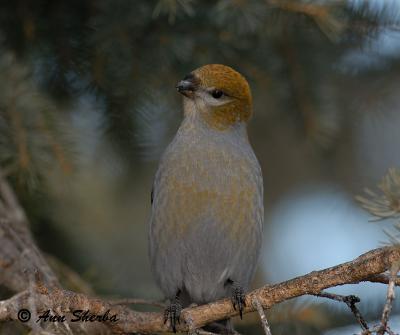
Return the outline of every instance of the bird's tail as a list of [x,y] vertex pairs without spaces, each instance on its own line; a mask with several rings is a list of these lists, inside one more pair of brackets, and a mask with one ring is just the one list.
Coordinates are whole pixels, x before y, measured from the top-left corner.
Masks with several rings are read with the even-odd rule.
[[203,327],[204,330],[217,334],[222,334],[226,335],[233,334],[234,330],[233,325],[231,319],[225,319],[223,320],[217,321]]

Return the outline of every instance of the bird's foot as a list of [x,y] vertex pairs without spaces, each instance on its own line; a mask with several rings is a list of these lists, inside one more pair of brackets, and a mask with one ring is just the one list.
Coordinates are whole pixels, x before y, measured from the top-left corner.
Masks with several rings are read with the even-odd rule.
[[239,310],[239,314],[241,319],[242,319],[243,311],[246,306],[245,295],[243,287],[228,278],[227,283],[231,285],[232,292],[231,299],[231,300],[234,310]]
[[174,300],[165,310],[164,313],[164,324],[169,320],[170,324],[170,328],[171,326],[173,332],[176,333],[176,325],[181,323],[180,322],[180,318],[182,307],[182,306],[179,300],[179,291]]

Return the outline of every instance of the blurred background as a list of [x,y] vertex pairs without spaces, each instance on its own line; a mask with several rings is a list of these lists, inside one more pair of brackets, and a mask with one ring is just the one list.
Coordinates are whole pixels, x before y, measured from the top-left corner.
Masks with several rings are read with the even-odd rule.
[[[108,0],[32,1],[17,0],[0,2],[0,167],[7,175],[30,219],[32,231],[41,248],[60,265],[76,271],[98,296],[163,299],[151,276],[147,252],[147,223],[150,212],[150,190],[160,155],[175,133],[181,119],[181,98],[175,89],[176,82],[193,69],[208,63],[222,63],[233,67],[249,78],[254,100],[254,117],[249,126],[250,139],[263,170],[266,208],[264,248],[254,286],[281,281],[349,260],[388,241],[383,228],[392,229],[392,222],[370,223],[371,216],[393,217],[395,213],[365,211],[361,205],[374,206],[365,199],[358,203],[354,196],[365,195],[364,188],[373,189],[390,168],[400,165],[400,2],[396,0],[322,0],[318,1],[242,0],[197,1],[193,0]],[[274,307],[268,314],[273,334],[338,334],[356,332],[350,328],[336,329],[354,324],[352,314],[342,305],[313,298],[303,298]],[[330,290],[342,294],[358,294],[361,299],[360,309],[370,321],[378,318],[385,300],[386,286],[379,284],[362,284]],[[245,334],[262,334],[257,315],[250,315],[236,325]],[[400,173],[393,172],[382,195],[400,199]],[[393,323],[392,330],[400,332],[400,325]]]

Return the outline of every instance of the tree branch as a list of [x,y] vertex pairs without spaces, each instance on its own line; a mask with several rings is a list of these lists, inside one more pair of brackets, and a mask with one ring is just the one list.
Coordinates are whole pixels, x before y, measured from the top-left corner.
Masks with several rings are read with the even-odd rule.
[[[87,310],[93,315],[115,315],[119,320],[103,322],[99,326],[107,325],[113,333],[142,333],[169,332],[169,325],[164,323],[163,313],[134,311],[126,306],[117,305],[88,295],[63,289],[31,236],[27,219],[14,194],[0,172],[0,283],[15,292],[21,292],[7,300],[0,301],[0,321],[9,320],[18,320],[18,313],[22,308],[31,311],[32,318],[27,325],[36,330],[40,325],[35,322],[40,314],[48,310],[63,316],[68,320],[73,318],[72,312],[79,310]],[[398,280],[393,270],[390,277],[382,273],[393,269],[393,265],[400,261],[400,247],[385,247],[370,251],[351,261],[323,270],[310,273],[278,284],[268,285],[253,291],[246,295],[246,305],[244,313],[252,312],[260,308],[267,309],[278,303],[303,295],[317,295],[327,288],[347,284],[353,284],[365,281],[390,283],[387,308],[390,308],[394,296],[393,289]],[[191,332],[209,323],[236,316],[238,312],[233,309],[230,299],[223,299],[209,304],[183,309],[181,317],[183,322],[176,328],[180,331]],[[390,309],[384,316],[384,322],[389,314]],[[69,329],[68,323],[63,325]],[[256,301],[256,305],[251,304]]]
[[20,206],[16,197],[13,191],[2,175],[0,169],[0,283],[15,292],[19,292],[28,288],[29,284],[26,273],[40,272],[43,282],[48,286],[59,285],[58,279],[44,258],[33,239],[29,229],[29,224],[25,212]]
[[[320,293],[324,289],[340,285],[358,283],[364,281],[368,281],[371,276],[379,274],[390,269],[392,264],[400,259],[400,249],[393,247],[385,247],[370,251],[351,261],[320,271],[314,271],[308,274],[278,284],[265,286],[253,291],[246,296],[246,303],[245,314],[256,310],[251,301],[257,299],[264,309],[284,301],[303,295]],[[39,285],[35,293],[35,306],[38,314],[49,309],[56,310],[67,315],[73,310],[89,310],[93,314],[100,315],[105,314],[108,309],[110,315],[115,314],[119,321],[106,323],[114,333],[123,333],[138,332],[142,333],[163,332],[169,332],[168,324],[164,324],[162,313],[142,312],[134,311],[124,306],[115,306],[108,302],[81,294],[61,289],[57,287],[47,288]],[[191,331],[215,321],[232,317],[239,313],[233,309],[230,299],[225,299],[207,304],[182,310],[182,319],[187,321],[176,327],[180,331]],[[32,292],[26,291],[0,303],[0,320],[17,320],[17,313],[22,308],[30,309],[29,298]],[[187,325],[191,324],[191,330]]]
[[[373,275],[381,273],[391,268],[391,264],[400,258],[400,249],[392,247],[386,247],[373,250],[364,254],[352,261],[323,270],[319,271],[315,271],[308,274],[288,281],[273,285],[265,286],[252,292],[246,296],[246,304],[245,313],[254,311],[254,307],[250,303],[253,297],[258,298],[264,308],[269,308],[276,304],[302,295],[318,293],[327,288],[347,284],[352,284],[367,281]],[[238,315],[227,299],[204,305],[182,311],[183,318],[188,317],[196,321],[193,326],[200,327],[209,322]]]

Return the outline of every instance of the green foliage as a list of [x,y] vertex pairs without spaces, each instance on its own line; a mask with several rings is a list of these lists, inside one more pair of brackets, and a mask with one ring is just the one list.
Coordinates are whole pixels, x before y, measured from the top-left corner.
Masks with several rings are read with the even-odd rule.
[[391,168],[378,184],[378,193],[366,188],[365,193],[367,197],[361,196],[357,196],[356,198],[361,204],[373,217],[373,221],[378,221],[391,219],[394,223],[394,230],[387,230],[386,232],[392,244],[396,245],[400,245],[400,168]]
[[[338,96],[332,96],[330,103],[318,86],[335,86],[333,79],[322,82],[321,73],[334,76],[335,69],[326,66],[377,30],[396,23],[389,4],[380,7],[366,2],[327,1],[323,2],[238,0],[202,1],[185,0],[133,1],[116,0],[80,1],[61,1],[51,2],[40,0],[32,2],[20,1],[3,4],[0,26],[4,36],[4,48],[17,55],[22,67],[35,74],[36,86],[29,91],[42,89],[50,94],[47,105],[67,106],[73,104],[83,94],[90,92],[104,103],[104,132],[122,156],[127,150],[131,152],[143,141],[137,136],[140,120],[135,114],[149,104],[142,96],[159,96],[161,101],[173,95],[174,82],[188,71],[205,63],[218,62],[234,66],[249,77],[254,87],[263,92],[263,82],[269,78],[274,84],[264,98],[275,96],[279,105],[300,121],[299,126],[311,140],[329,147],[340,130],[342,116],[348,112],[339,106],[327,109]],[[159,115],[166,109],[177,109],[176,101],[169,100],[154,114]],[[268,100],[264,100],[255,107],[265,113],[273,113],[273,110],[262,111]],[[12,80],[23,80],[17,66]],[[58,107],[60,114],[70,109]],[[289,98],[293,105],[285,107]],[[130,155],[132,162],[140,158]],[[283,87],[290,82],[291,88]],[[13,97],[18,101],[26,98]],[[11,64],[9,72],[15,71]],[[282,88],[286,94],[279,95]],[[10,157],[3,159],[16,161]]]
[[29,187],[34,187],[41,180],[42,176],[57,165],[67,173],[72,170],[62,137],[62,132],[58,121],[59,113],[53,101],[38,89],[34,82],[31,72],[28,67],[23,65],[17,61],[11,52],[2,52],[0,59],[0,80],[3,84],[0,93],[0,163],[4,171],[16,177]]

